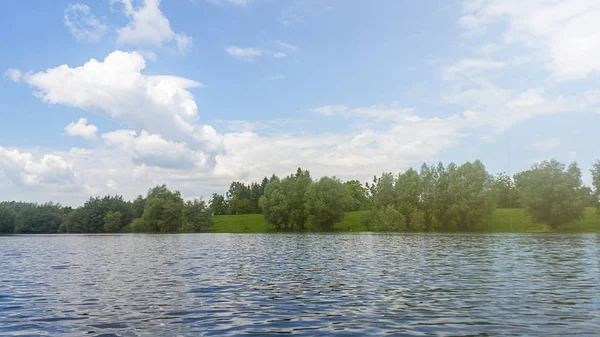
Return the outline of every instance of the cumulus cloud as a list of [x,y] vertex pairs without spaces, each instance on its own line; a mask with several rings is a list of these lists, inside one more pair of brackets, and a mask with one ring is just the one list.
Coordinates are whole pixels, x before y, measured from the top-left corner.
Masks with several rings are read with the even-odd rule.
[[92,13],[90,7],[84,4],[78,3],[76,4],[69,4],[64,12],[64,24],[75,38],[92,42],[100,39],[105,33],[108,27],[97,17]]
[[130,154],[136,163],[165,168],[184,169],[202,168],[206,163],[206,156],[201,152],[197,152],[188,148],[186,144],[165,140],[159,135],[153,134],[143,131],[138,135],[134,130],[117,130],[102,135],[102,139],[110,146],[115,146],[119,148],[124,152]]
[[96,134],[98,130],[96,126],[94,125],[87,124],[87,118],[80,118],[76,123],[72,122],[65,127],[65,131],[71,136],[79,136],[88,140],[92,141],[98,139]]
[[67,65],[63,65],[40,72],[24,74],[22,80],[35,89],[34,94],[44,102],[81,108],[127,125],[137,130],[146,130],[175,141],[185,141],[196,147],[201,146],[210,151],[219,151],[221,141],[213,128],[207,125],[198,124],[198,109],[193,96],[187,89],[201,86],[201,83],[185,78],[173,76],[149,76],[142,73],[145,66],[144,58],[138,53],[130,53],[115,51],[101,61],[93,59],[81,66],[72,68]]
[[31,152],[22,152],[18,150],[11,150],[0,146],[0,168],[9,179],[14,183],[20,186],[30,189],[38,189],[47,188],[55,190],[79,190],[84,187],[79,181],[73,170],[72,165],[60,156],[53,154],[46,154],[37,158]]
[[159,8],[160,4],[160,0],[144,0],[142,5],[138,9],[133,6],[132,0],[110,0],[114,3],[121,3],[123,6],[123,12],[130,20],[129,24],[118,29],[118,43],[139,46],[148,46],[161,47],[166,43],[174,43],[181,53],[185,53],[192,43],[192,38],[182,32],[176,33],[172,30],[170,22]]
[[572,1],[558,1],[536,0],[525,1],[513,0],[504,1],[484,0],[465,0],[463,4],[463,15],[459,21],[462,26],[475,33],[484,32],[487,27],[500,22],[506,23],[507,27],[504,36],[504,43],[521,43],[530,49],[542,51],[537,55],[540,59],[552,73],[553,77],[558,80],[568,80],[584,78],[592,74],[600,72],[600,2],[580,0]]

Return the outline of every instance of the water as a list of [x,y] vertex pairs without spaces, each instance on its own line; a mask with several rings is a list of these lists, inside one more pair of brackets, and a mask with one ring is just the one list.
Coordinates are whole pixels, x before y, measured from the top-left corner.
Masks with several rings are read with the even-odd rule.
[[290,333],[300,336],[337,334],[341,336],[414,335],[600,335],[600,237],[595,234],[570,235],[524,234],[477,235],[349,234],[211,234],[183,235],[73,235],[0,237],[0,335],[131,336],[232,336],[253,333],[262,336]]

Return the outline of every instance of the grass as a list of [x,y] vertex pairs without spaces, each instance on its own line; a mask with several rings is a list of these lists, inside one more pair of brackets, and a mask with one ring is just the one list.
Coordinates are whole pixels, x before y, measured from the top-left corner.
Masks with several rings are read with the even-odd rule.
[[[523,209],[497,209],[487,223],[482,224],[475,230],[479,232],[552,232],[554,231],[542,224],[538,224],[532,223],[530,219],[525,213]],[[265,222],[262,214],[250,214],[246,215],[222,215],[213,217],[215,224],[210,230],[211,232],[222,233],[251,233],[276,232],[273,228]],[[553,232],[600,232],[600,215],[597,214],[595,208],[586,208],[584,218],[578,221],[564,225]],[[349,227],[354,231],[364,231],[368,230],[361,224],[361,216],[367,212],[362,211],[357,212],[347,212],[342,222],[335,225],[334,231],[347,231]],[[311,231],[311,225],[307,224],[307,231]]]

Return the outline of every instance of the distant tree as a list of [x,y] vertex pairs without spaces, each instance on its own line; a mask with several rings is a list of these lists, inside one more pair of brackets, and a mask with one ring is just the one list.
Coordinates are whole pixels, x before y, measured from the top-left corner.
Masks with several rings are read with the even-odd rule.
[[[85,202],[83,206],[78,209],[83,215],[76,215],[84,217],[83,228],[78,225],[74,225],[78,232],[97,233],[104,232],[104,220],[107,213],[111,211],[114,212],[119,212],[121,215],[121,223],[120,227],[123,227],[132,221],[134,209],[132,209],[132,205],[123,199],[122,195],[116,195],[114,196],[108,195],[103,197],[91,197]],[[73,230],[68,226],[67,226],[69,232]],[[134,204],[138,201],[136,200]]]
[[277,176],[273,176],[266,187],[263,196],[260,198],[259,203],[263,212],[263,215],[267,223],[271,224],[276,229],[284,229],[289,223],[289,219],[290,215],[289,210],[288,199],[282,183]]
[[395,188],[394,190],[395,180],[393,173],[383,173],[380,178],[374,178],[373,183],[370,188],[373,200],[373,204],[374,208],[378,208],[382,209],[387,207],[389,205],[395,205],[396,203]]
[[[145,205],[145,199],[142,195],[138,195],[136,199],[131,203],[131,207],[132,219],[138,218],[142,217]],[[128,219],[124,219],[125,221]]]
[[352,200],[348,205],[347,211],[353,211],[364,210],[369,207],[369,202],[368,195],[366,190],[358,180],[352,180],[344,182],[344,186],[347,190],[348,195],[350,196]]
[[402,215],[394,206],[390,204],[383,208],[374,210],[372,215],[373,221],[375,228],[379,231],[402,231],[407,230],[406,224],[405,220]]
[[223,215],[228,214],[228,207],[225,200],[224,196],[216,193],[214,193],[210,201],[210,210],[211,208],[213,214],[216,215]]
[[492,179],[485,167],[479,160],[472,163],[468,162],[463,164],[454,171],[450,173],[448,190],[449,194],[453,196],[453,203],[450,209],[450,213],[460,230],[474,230],[477,224],[487,221],[495,209],[495,196],[493,192]]
[[581,172],[576,163],[571,163],[566,169],[565,165],[553,159],[550,161],[543,161],[534,165],[530,170],[518,175],[516,183],[522,194],[524,206],[526,211],[531,217],[534,222],[542,223],[547,225],[554,229],[562,225],[575,220],[582,219],[584,212],[584,190],[582,189]]
[[308,213],[306,207],[306,193],[312,184],[312,180],[309,171],[298,168],[296,174],[285,178],[282,182],[285,192],[289,199],[287,203],[290,214],[290,227],[293,229],[295,227],[303,230],[308,219]]
[[450,223],[451,225],[452,219],[451,208],[454,203],[454,197],[449,190],[450,176],[456,169],[456,164],[450,163],[446,169],[440,161],[435,169],[434,174],[435,185],[434,208],[434,215],[441,225],[442,230],[448,230]]
[[591,188],[586,186],[582,186],[582,193],[584,201],[584,206],[587,207],[592,207],[597,208],[598,206],[598,200],[595,193],[594,192]]
[[497,198],[497,208],[516,208],[520,207],[519,200],[519,196],[514,181],[514,179],[504,173],[496,175],[494,179],[494,187]]
[[335,223],[341,222],[344,217],[344,210],[352,200],[347,189],[337,178],[322,177],[317,182],[310,184],[306,192],[306,209],[309,220],[314,228],[321,230],[332,230]]
[[251,200],[235,196],[237,197],[234,197],[228,201],[229,209],[229,214],[235,215],[244,214],[248,214],[252,213],[250,202],[250,201]]
[[3,205],[0,205],[0,233],[12,233],[14,232],[16,213],[8,207]]
[[593,165],[591,171],[590,169],[592,176],[592,182],[593,190],[595,198],[595,204],[597,208],[597,211],[600,215],[600,203],[597,202],[600,200],[600,162],[598,159]]
[[211,214],[211,210],[207,207],[206,203],[202,200],[196,199],[192,201],[187,201],[184,206],[184,217],[183,232],[199,232],[207,229],[212,226],[213,222]]
[[61,224],[60,232],[77,233],[83,233],[87,232],[86,224],[87,220],[87,216],[85,212],[81,207],[69,213],[66,217],[63,224]]
[[105,216],[104,219],[104,232],[119,232],[121,229],[121,218],[122,216],[120,212],[108,211]]
[[433,225],[433,219],[435,208],[435,190],[436,186],[435,173],[435,167],[429,167],[424,163],[421,167],[419,175],[420,175],[420,188],[419,209],[423,216],[423,230],[428,231],[432,229]]
[[62,208],[59,204],[47,203],[42,205],[32,204],[26,204],[22,206],[16,216],[14,229],[15,233],[56,233],[58,230],[63,220]]
[[147,196],[144,212],[142,217],[145,229],[155,232],[174,232],[180,229],[181,224],[182,226],[184,204],[179,191],[170,191],[165,184],[150,189]]
[[260,197],[264,194],[264,190],[261,184],[256,183],[252,183],[250,186],[250,196],[249,201],[250,213],[255,214],[261,213],[261,210],[259,205],[259,201]]
[[421,182],[418,172],[411,168],[410,169],[399,175],[395,184],[395,195],[397,208],[402,215],[406,224],[406,228],[410,230],[415,226],[414,220],[416,213],[419,209],[420,203]]

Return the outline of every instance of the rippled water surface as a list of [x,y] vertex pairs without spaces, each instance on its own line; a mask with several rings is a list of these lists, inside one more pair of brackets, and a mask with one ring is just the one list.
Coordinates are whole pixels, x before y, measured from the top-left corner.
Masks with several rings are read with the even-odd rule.
[[595,234],[569,235],[504,234],[500,235],[395,235],[351,234],[255,234],[0,236],[0,335],[137,336],[231,336],[252,333],[263,336],[287,333],[303,336],[337,334],[346,336],[401,335],[549,335],[600,335],[600,237]]

